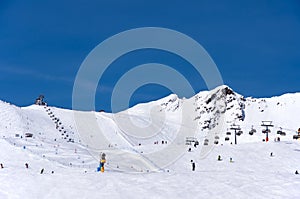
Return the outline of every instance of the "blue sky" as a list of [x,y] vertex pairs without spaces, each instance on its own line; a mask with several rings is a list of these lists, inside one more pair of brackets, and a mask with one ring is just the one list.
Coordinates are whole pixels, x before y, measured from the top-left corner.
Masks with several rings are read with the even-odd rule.
[[[259,0],[255,1],[175,1],[142,1],[138,0],[128,1],[64,1],[48,0],[42,1],[0,0],[0,99],[21,106],[30,105],[38,95],[42,93],[50,105],[71,108],[73,83],[77,72],[82,62],[91,50],[102,41],[115,34],[129,29],[149,26],[170,28],[183,33],[193,38],[203,46],[214,60],[220,71],[225,83],[238,92],[246,96],[265,97],[291,92],[300,92],[300,1],[263,1]],[[200,75],[194,73],[188,63],[177,56],[167,52],[156,50],[142,50],[124,55],[114,62],[103,79],[96,95],[96,110],[103,109],[110,112],[110,102],[111,90],[118,79],[124,72],[139,64],[154,62],[166,64],[178,70],[188,78],[196,92],[207,89]],[[170,93],[169,89],[156,85],[148,85],[142,87],[135,92],[131,99],[130,105],[163,97]]]

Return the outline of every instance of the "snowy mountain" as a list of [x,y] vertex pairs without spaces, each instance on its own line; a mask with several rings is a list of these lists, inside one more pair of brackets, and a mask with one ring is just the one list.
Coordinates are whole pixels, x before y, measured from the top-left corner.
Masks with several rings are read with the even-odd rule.
[[[209,91],[203,91],[188,99],[180,99],[174,94],[159,100],[137,105],[125,111],[115,114],[100,112],[85,112],[68,110],[49,106],[32,105],[28,107],[19,107],[0,101],[0,162],[5,166],[0,171],[0,180],[5,186],[0,188],[0,198],[98,198],[103,195],[112,198],[138,198],[142,194],[147,198],[217,198],[296,198],[300,193],[298,187],[300,183],[299,176],[293,174],[296,169],[300,170],[300,141],[292,139],[300,125],[297,115],[300,109],[300,93],[288,94],[277,97],[259,99],[243,97],[227,86],[221,86]],[[101,152],[107,154],[106,173],[96,173]],[[263,120],[265,125],[270,123],[269,142],[265,142],[266,134],[261,132],[266,129],[261,125]],[[196,161],[196,171],[192,173],[190,160]],[[235,132],[231,128],[238,128],[236,139],[239,144],[235,145]],[[218,154],[222,156],[223,161],[217,161]],[[29,163],[29,169],[25,168],[24,163]],[[42,167],[46,171],[40,175]],[[234,162],[228,162],[231,157]],[[271,151],[274,156],[270,157]]]

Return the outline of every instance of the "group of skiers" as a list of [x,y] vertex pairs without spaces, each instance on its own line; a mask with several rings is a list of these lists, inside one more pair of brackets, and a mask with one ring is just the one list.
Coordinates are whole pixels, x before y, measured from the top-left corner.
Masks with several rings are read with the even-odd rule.
[[[191,162],[192,170],[192,171],[196,171],[195,170],[196,165],[194,160],[189,161]],[[217,159],[218,161],[222,161],[223,160],[221,156],[222,155],[218,155]],[[229,162],[232,163],[234,162],[232,157],[230,157]]]
[[[26,169],[29,169],[29,165],[30,164],[26,163],[24,164]],[[3,163],[0,163],[0,169],[4,169],[4,167]],[[45,169],[43,167],[40,172],[40,174],[43,174]],[[54,174],[54,171],[51,171],[52,174]]]
[[[167,141],[162,140],[161,143],[162,144],[167,144]],[[155,141],[154,143],[155,145],[159,144],[159,141]]]

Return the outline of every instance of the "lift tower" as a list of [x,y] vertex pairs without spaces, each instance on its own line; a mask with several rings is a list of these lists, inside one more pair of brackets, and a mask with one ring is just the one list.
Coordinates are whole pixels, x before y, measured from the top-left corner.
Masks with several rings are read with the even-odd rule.
[[269,127],[274,127],[274,125],[272,125],[272,121],[262,121],[261,127],[262,126],[266,128],[266,130],[264,130],[261,132],[266,134],[266,142],[270,141],[269,140],[268,135],[271,131],[270,132]]
[[233,124],[230,129],[235,131],[235,144],[237,144],[237,131],[238,133],[241,129],[239,125],[237,125]]

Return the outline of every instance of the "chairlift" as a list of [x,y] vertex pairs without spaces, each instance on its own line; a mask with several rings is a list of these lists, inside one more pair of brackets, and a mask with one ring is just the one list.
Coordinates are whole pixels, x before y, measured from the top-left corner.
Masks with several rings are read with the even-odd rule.
[[225,141],[229,141],[231,139],[229,137],[225,137]]
[[204,145],[208,145],[208,142],[204,142]]
[[215,139],[220,139],[220,137],[219,136],[215,136]]
[[226,135],[231,135],[231,132],[227,131],[229,132],[226,132]]
[[216,140],[215,139],[214,144],[218,145],[216,144],[220,143]]

